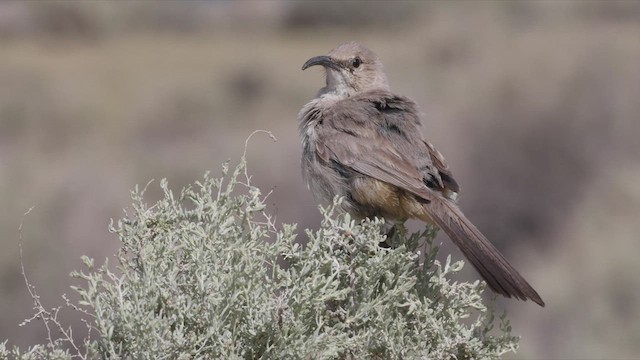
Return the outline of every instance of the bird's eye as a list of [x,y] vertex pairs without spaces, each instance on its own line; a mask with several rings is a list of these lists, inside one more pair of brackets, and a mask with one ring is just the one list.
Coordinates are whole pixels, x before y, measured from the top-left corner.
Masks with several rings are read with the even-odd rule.
[[353,68],[357,68],[362,64],[362,60],[358,57],[354,57],[356,58],[352,59],[351,64]]

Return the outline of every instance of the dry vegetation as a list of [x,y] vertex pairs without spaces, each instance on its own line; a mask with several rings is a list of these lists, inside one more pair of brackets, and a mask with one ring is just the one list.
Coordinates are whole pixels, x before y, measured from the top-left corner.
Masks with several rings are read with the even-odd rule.
[[70,285],[66,274],[79,267],[82,253],[98,259],[112,253],[117,241],[106,232],[108,218],[118,218],[133,185],[164,177],[178,189],[242,150],[246,136],[257,128],[271,129],[280,140],[256,139],[249,148],[249,163],[259,187],[273,189],[279,221],[299,223],[301,227],[316,227],[319,221],[316,205],[300,180],[296,114],[322,83],[320,72],[300,72],[300,65],[311,56],[324,53],[342,41],[357,39],[375,49],[385,62],[393,89],[417,100],[425,114],[424,132],[445,154],[464,189],[462,204],[471,218],[506,252],[539,289],[549,307],[542,309],[523,303],[508,303],[515,333],[523,336],[519,358],[632,358],[640,351],[640,280],[634,274],[638,272],[640,193],[639,187],[640,121],[640,2],[448,2],[384,4],[340,3],[292,4],[277,2],[127,4],[58,2],[38,3],[7,2],[0,4],[0,236],[3,250],[0,254],[0,339],[10,338],[9,344],[30,344],[43,338],[43,330],[34,325],[18,329],[17,324],[30,314],[31,305],[19,271],[17,230],[23,211],[36,204],[24,227],[25,268],[47,303]]

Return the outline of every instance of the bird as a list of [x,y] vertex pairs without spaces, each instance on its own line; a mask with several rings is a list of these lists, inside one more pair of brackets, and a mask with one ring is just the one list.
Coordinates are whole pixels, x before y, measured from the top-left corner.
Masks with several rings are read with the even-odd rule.
[[545,303],[535,289],[528,283],[499,251],[462,212],[456,201],[460,188],[442,154],[429,142],[424,139],[421,130],[421,115],[415,102],[408,98],[391,92],[383,64],[375,53],[359,42],[348,42],[338,46],[325,55],[312,57],[302,65],[302,71],[314,66],[324,67],[326,74],[326,84],[299,112],[298,118],[302,149],[302,175],[309,189],[319,201],[330,202],[337,196],[343,198],[341,208],[358,219],[379,217],[398,222],[417,219],[436,226],[446,233],[494,292],[506,297],[532,301],[543,307]]

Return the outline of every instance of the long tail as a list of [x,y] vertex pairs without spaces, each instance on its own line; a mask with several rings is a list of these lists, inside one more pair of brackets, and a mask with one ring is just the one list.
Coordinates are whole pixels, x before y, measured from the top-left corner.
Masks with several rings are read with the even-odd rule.
[[479,273],[493,291],[509,298],[513,296],[522,300],[529,299],[544,307],[545,303],[534,289],[472,223],[466,218],[457,205],[447,200],[436,198],[430,203],[424,206],[425,212],[423,220],[434,223],[446,233]]

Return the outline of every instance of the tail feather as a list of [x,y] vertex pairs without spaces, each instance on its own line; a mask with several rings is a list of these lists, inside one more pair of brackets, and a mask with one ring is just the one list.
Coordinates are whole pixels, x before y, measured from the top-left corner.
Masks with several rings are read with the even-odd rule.
[[545,303],[534,289],[472,223],[465,217],[456,204],[444,199],[436,199],[424,206],[427,218],[442,229],[462,252],[480,274],[492,290],[506,297],[515,297],[522,300],[529,299],[544,307]]

